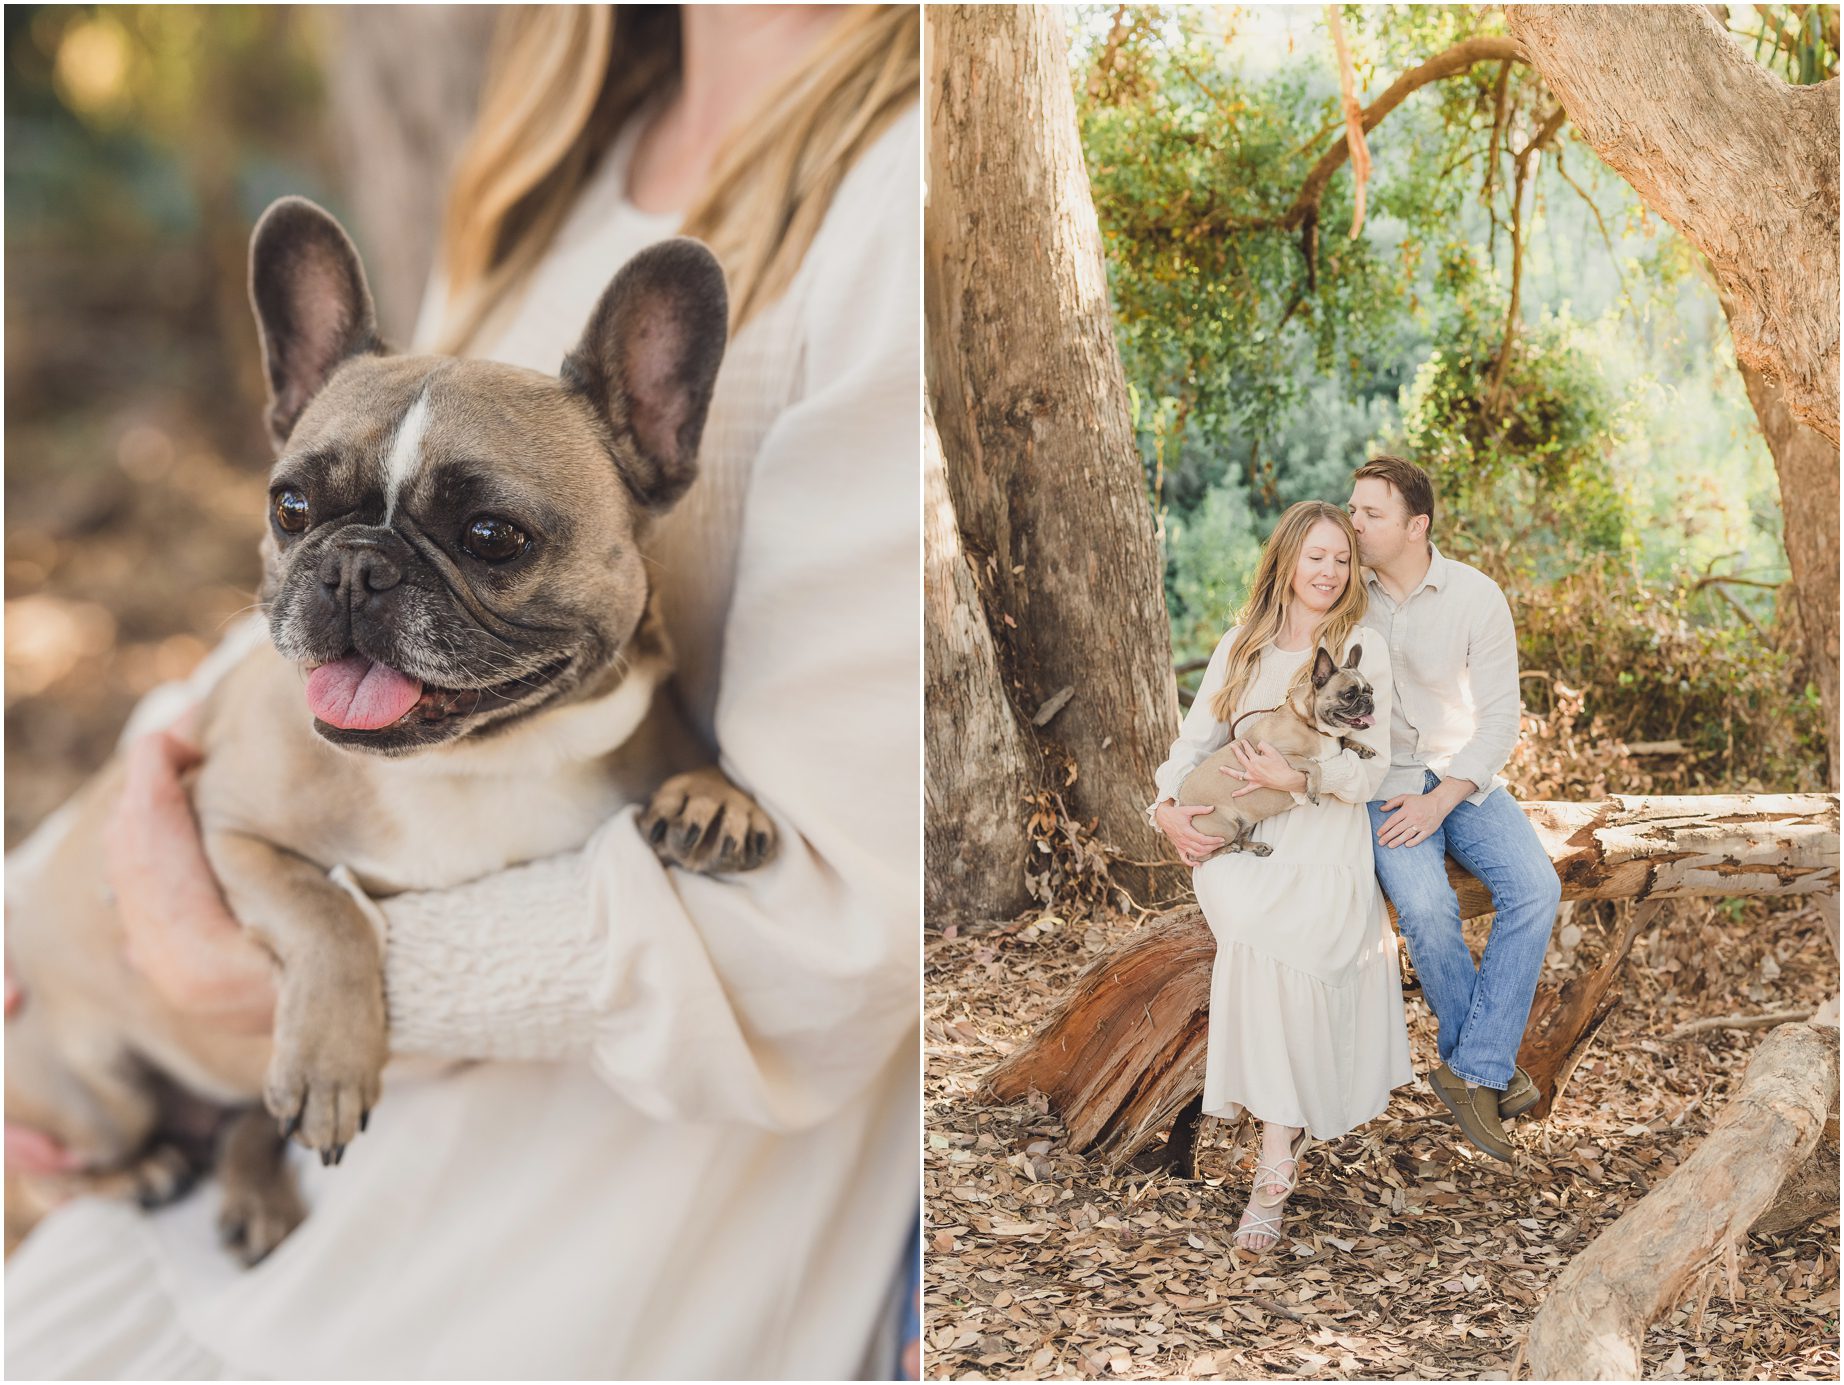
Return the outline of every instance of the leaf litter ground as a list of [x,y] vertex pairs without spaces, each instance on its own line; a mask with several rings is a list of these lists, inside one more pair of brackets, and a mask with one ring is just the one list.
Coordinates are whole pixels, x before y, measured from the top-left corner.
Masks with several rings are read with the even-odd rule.
[[[1053,918],[928,939],[926,988],[925,1375],[932,1378],[1510,1379],[1535,1306],[1568,1261],[1691,1153],[1723,1106],[1763,1031],[1716,1031],[1667,1042],[1673,1027],[1698,1018],[1818,1005],[1836,989],[1837,965],[1815,915],[1792,901],[1676,904],[1636,946],[1625,971],[1623,997],[1546,1122],[1511,1124],[1519,1162],[1511,1169],[1461,1147],[1424,1085],[1400,1089],[1383,1117],[1310,1155],[1278,1250],[1255,1258],[1229,1242],[1252,1172],[1252,1131],[1210,1122],[1197,1182],[1131,1167],[1113,1175],[1065,1149],[1062,1126],[1041,1097],[996,1108],[975,1100],[981,1077],[1047,1015],[1084,967],[1139,926],[1133,917],[1070,925]],[[1653,1379],[1838,1379],[1838,1218],[1835,1213],[1776,1239],[1751,1238],[1740,1261],[1739,1298],[1731,1300],[1718,1262],[1646,1336],[1644,1374]],[[1556,973],[1593,964],[1615,909],[1601,904],[1559,924],[1547,965]],[[1408,1011],[1417,1071],[1434,1055],[1434,1022],[1417,996]]]

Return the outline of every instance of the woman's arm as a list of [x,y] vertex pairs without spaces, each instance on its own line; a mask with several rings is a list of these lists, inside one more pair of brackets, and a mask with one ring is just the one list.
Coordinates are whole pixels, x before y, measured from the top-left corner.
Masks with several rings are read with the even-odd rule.
[[1151,821],[1159,805],[1169,800],[1175,802],[1184,779],[1205,759],[1229,741],[1229,727],[1217,720],[1210,706],[1224,685],[1228,654],[1235,632],[1234,627],[1223,636],[1212,655],[1196,694],[1182,722],[1167,759],[1154,773],[1156,796],[1146,813]]

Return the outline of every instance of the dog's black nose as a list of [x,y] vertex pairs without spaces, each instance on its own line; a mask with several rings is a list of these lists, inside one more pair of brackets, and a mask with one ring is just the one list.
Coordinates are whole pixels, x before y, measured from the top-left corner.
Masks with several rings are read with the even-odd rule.
[[390,551],[403,543],[396,535],[387,535],[381,537],[361,536],[343,538],[323,555],[319,567],[320,580],[329,588],[357,593],[386,591],[400,584],[403,574],[398,555]]

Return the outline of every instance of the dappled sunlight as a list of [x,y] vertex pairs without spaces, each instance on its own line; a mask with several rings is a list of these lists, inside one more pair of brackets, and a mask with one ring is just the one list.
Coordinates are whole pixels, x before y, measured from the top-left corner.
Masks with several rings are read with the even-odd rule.
[[69,600],[46,594],[5,601],[5,662],[7,703],[41,693],[72,670],[81,660],[100,657],[111,649],[117,633],[116,622],[107,609],[94,602]]

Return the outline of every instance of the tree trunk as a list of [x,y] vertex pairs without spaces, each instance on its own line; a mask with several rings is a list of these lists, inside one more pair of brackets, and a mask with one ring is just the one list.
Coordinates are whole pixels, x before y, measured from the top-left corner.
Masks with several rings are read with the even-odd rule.
[[1782,502],[1783,531],[1807,669],[1819,692],[1826,731],[1829,786],[1839,786],[1839,662],[1840,460],[1838,446],[1795,420],[1780,388],[1759,371],[1743,362],[1739,368],[1761,429],[1774,458]]
[[942,925],[1012,917],[1030,906],[1024,876],[1030,849],[1022,796],[1042,775],[1041,759],[1011,711],[973,572],[962,551],[932,411],[925,406],[923,472],[925,695],[930,731],[925,744],[925,911],[931,923]]
[[[979,575],[985,615],[1011,703],[1024,718],[1044,718],[1033,737],[1046,757],[1046,777],[1078,820],[1096,820],[1099,838],[1135,861],[1166,858],[1141,812],[1178,722],[1160,561],[1113,330],[1099,231],[1079,146],[1061,17],[1040,6],[940,6],[928,8],[930,144],[925,246],[929,384],[962,550]],[[1181,867],[1121,865],[1113,877],[1143,899],[1182,889]],[[931,706],[929,738],[964,739],[967,732]],[[965,806],[937,798],[950,833]]]
[[348,5],[337,8],[329,72],[331,114],[355,238],[363,254],[384,337],[397,345],[408,342],[437,247],[452,163],[472,124],[489,54],[498,6],[438,5]]
[[[1092,1150],[1116,1168],[1142,1149],[1202,1088],[1214,939],[1195,905],[1172,911],[1086,970],[1071,994],[1025,1043],[991,1070],[984,1088],[991,1099],[1015,1100],[1032,1088],[1043,1092],[1064,1120],[1072,1150]],[[1834,890],[1838,871],[1838,798],[1834,795],[1614,798],[1598,804],[1532,803],[1522,805],[1561,876],[1564,899],[1664,899],[1676,897],[1790,895]],[[1603,1001],[1617,968],[1609,966],[1606,977],[1539,990],[1519,1057],[1551,1099],[1605,1015]],[[1467,918],[1491,912],[1490,891],[1450,860],[1447,868]],[[1628,949],[1647,916],[1637,916],[1616,952]]]
[[[1754,1055],[1733,1098],[1707,1137],[1683,1163],[1584,1250],[1557,1279],[1533,1319],[1527,1349],[1532,1376],[1537,1379],[1639,1379],[1640,1347],[1647,1325],[1682,1298],[1697,1273],[1726,1252],[1732,1295],[1735,1291],[1735,1253],[1757,1219],[1772,1206],[1789,1176],[1800,1170],[1820,1144],[1829,1113],[1836,1109],[1839,1077],[1836,1031],[1798,1022],[1773,1030]],[[1836,1181],[1830,1189],[1830,1206],[1836,1207]]]
[[1724,293],[1734,302],[1731,324],[1739,360],[1777,382],[1794,417],[1836,445],[1839,440],[1839,81],[1793,88],[1755,63],[1700,6],[1514,5],[1506,7],[1506,25],[1586,142],[1637,191],[1645,205],[1669,222],[1706,256]]

